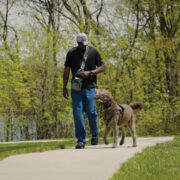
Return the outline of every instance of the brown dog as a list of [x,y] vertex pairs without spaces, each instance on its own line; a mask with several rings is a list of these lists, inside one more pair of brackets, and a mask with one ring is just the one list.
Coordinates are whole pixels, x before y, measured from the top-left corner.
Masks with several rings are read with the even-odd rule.
[[105,131],[104,134],[104,140],[105,144],[108,144],[107,136],[110,129],[111,127],[113,130],[114,141],[113,148],[116,148],[118,145],[118,135],[119,129],[122,133],[122,137],[120,143],[120,145],[123,145],[124,143],[125,136],[125,132],[123,128],[124,125],[128,124],[131,131],[132,136],[133,140],[133,145],[131,146],[135,147],[137,146],[136,137],[135,122],[135,118],[132,110],[139,109],[141,110],[143,108],[143,104],[139,102],[132,103],[129,105],[124,104],[120,105],[118,105],[116,101],[115,101],[110,93],[105,90],[101,89],[95,89],[96,98],[95,96],[94,99],[95,100],[100,103],[104,111],[103,114],[103,118],[106,125]]

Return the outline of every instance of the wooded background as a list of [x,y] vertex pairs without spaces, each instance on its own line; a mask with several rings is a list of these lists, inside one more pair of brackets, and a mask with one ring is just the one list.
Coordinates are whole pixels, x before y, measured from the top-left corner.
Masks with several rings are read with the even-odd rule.
[[[4,128],[0,135],[0,141],[4,136],[6,141],[13,141],[17,135],[17,130],[21,139],[31,139],[35,137],[38,139],[72,137],[74,136],[74,130],[71,103],[71,98],[68,100],[64,99],[62,93],[62,81],[63,67],[67,51],[74,46],[76,46],[75,37],[77,33],[82,32],[87,33],[90,44],[98,49],[105,64],[106,72],[98,75],[98,87],[108,90],[119,104],[124,103],[128,104],[132,102],[139,101],[144,104],[144,110],[136,113],[136,123],[137,133],[139,136],[162,135],[171,135],[180,134],[180,55],[179,51],[180,47],[180,1],[175,0],[74,0],[2,0],[0,4],[0,115],[4,121]],[[26,17],[24,25],[17,26],[11,25],[10,20],[14,15],[16,19]],[[104,127],[100,111],[99,113],[99,122],[100,136],[103,133]],[[17,16],[11,13],[19,4],[23,5],[18,12]],[[99,112],[98,104],[97,108]]]

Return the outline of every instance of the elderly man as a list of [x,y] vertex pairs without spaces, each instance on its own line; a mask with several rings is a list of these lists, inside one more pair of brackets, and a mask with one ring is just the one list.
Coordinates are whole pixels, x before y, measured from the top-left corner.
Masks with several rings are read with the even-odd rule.
[[[86,126],[84,116],[84,111],[89,119],[90,132],[92,136],[91,141],[91,145],[98,145],[98,119],[96,109],[96,102],[92,99],[95,95],[94,90],[96,87],[97,82],[96,81],[96,75],[99,73],[104,71],[104,66],[100,55],[98,51],[94,48],[88,45],[88,40],[86,34],[81,33],[77,35],[76,39],[78,46],[73,48],[68,51],[66,58],[64,71],[63,78],[63,95],[67,100],[68,95],[67,85],[69,77],[70,69],[72,73],[71,90],[72,103],[73,109],[73,113],[75,128],[75,133],[77,140],[77,144],[75,148],[78,149],[82,149],[85,147],[86,139],[85,140],[86,134]],[[78,89],[77,87],[78,84]]]

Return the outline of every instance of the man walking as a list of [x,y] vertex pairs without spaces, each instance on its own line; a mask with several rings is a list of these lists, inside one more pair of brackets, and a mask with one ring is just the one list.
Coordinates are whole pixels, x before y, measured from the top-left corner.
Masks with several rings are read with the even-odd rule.
[[[91,141],[91,145],[98,145],[98,121],[96,109],[96,104],[93,98],[95,95],[94,90],[96,87],[96,75],[99,73],[104,71],[104,66],[100,55],[98,51],[94,48],[88,45],[88,40],[86,34],[81,33],[77,35],[76,39],[78,46],[73,48],[68,51],[66,58],[64,71],[63,78],[63,95],[67,100],[68,96],[67,84],[69,77],[70,69],[72,73],[71,95],[72,99],[73,113],[75,128],[75,133],[77,141],[76,149],[81,149],[85,147],[86,139],[85,140],[86,134],[86,127],[84,117],[84,111],[89,119],[90,132],[92,136]],[[78,89],[73,87],[75,78],[77,79],[79,84]]]

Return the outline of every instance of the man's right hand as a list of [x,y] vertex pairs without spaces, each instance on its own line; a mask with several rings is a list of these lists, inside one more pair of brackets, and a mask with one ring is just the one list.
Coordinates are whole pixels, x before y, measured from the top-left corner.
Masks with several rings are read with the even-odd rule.
[[67,88],[63,88],[63,94],[64,98],[68,99],[68,95],[69,96]]

